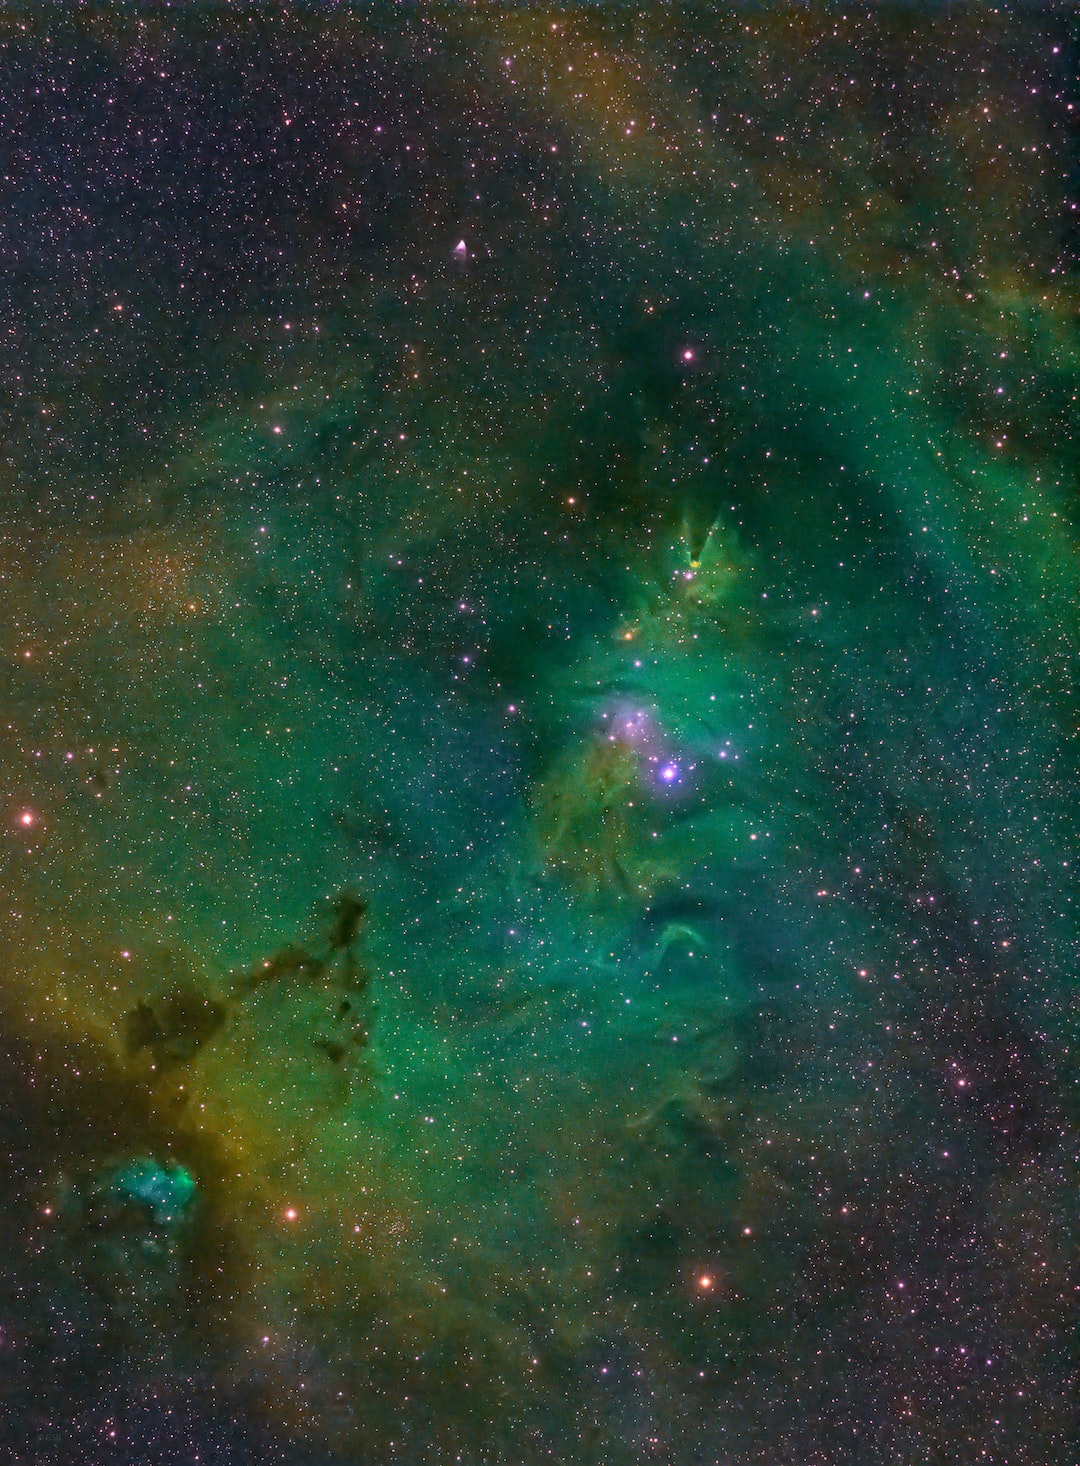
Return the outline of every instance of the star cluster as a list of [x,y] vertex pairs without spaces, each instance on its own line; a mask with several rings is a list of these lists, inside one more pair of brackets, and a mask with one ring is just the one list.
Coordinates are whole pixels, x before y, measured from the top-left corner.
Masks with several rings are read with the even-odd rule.
[[717,1466],[1075,1466],[1075,1047],[1078,581],[1076,551],[1076,37],[1053,10],[517,5],[262,7],[15,7],[0,20],[2,271],[0,493],[0,1060],[5,1241],[0,1299],[4,1448],[16,1464],[662,1462]]

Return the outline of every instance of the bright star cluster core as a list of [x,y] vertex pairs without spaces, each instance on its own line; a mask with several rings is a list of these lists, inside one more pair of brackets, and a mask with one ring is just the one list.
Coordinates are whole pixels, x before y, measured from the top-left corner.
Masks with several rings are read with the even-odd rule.
[[15,1466],[540,1466],[1076,1466],[1077,1013],[1080,670],[1078,28],[1055,6],[221,4],[13,5],[0,17],[0,863],[0,1183],[0,1459]]

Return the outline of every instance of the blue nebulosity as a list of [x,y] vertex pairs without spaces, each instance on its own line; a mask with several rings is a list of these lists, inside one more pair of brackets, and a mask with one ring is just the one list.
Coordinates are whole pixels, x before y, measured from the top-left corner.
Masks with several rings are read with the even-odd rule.
[[0,1372],[5,1442],[19,1462],[519,1463],[1074,1466],[1076,830],[1075,41],[1060,15],[902,8],[449,7],[20,11],[0,22],[5,433],[0,448],[0,858],[3,862]]
[[174,1162],[162,1165],[152,1159],[138,1158],[117,1167],[108,1175],[104,1190],[119,1203],[132,1205],[144,1209],[151,1220],[158,1225],[170,1225],[182,1223],[196,1196],[196,1184],[189,1172]]

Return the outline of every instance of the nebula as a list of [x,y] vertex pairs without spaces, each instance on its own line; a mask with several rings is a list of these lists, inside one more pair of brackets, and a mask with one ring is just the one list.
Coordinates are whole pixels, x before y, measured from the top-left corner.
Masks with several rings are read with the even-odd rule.
[[14,1463],[588,1463],[1074,1466],[1075,1001],[1077,808],[1076,37],[1061,14],[882,5],[859,15],[831,8],[588,6],[11,11],[3,28],[4,430],[0,464],[0,779],[3,1266],[0,1355],[4,1445]]

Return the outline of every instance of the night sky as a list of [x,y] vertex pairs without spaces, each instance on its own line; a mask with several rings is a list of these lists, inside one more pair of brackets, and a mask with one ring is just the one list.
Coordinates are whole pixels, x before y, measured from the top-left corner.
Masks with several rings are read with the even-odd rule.
[[0,1455],[11,1466],[535,1466],[1077,1466],[1077,968],[1080,957],[1080,600],[1078,27],[1065,7],[460,5],[11,5],[0,16]]

